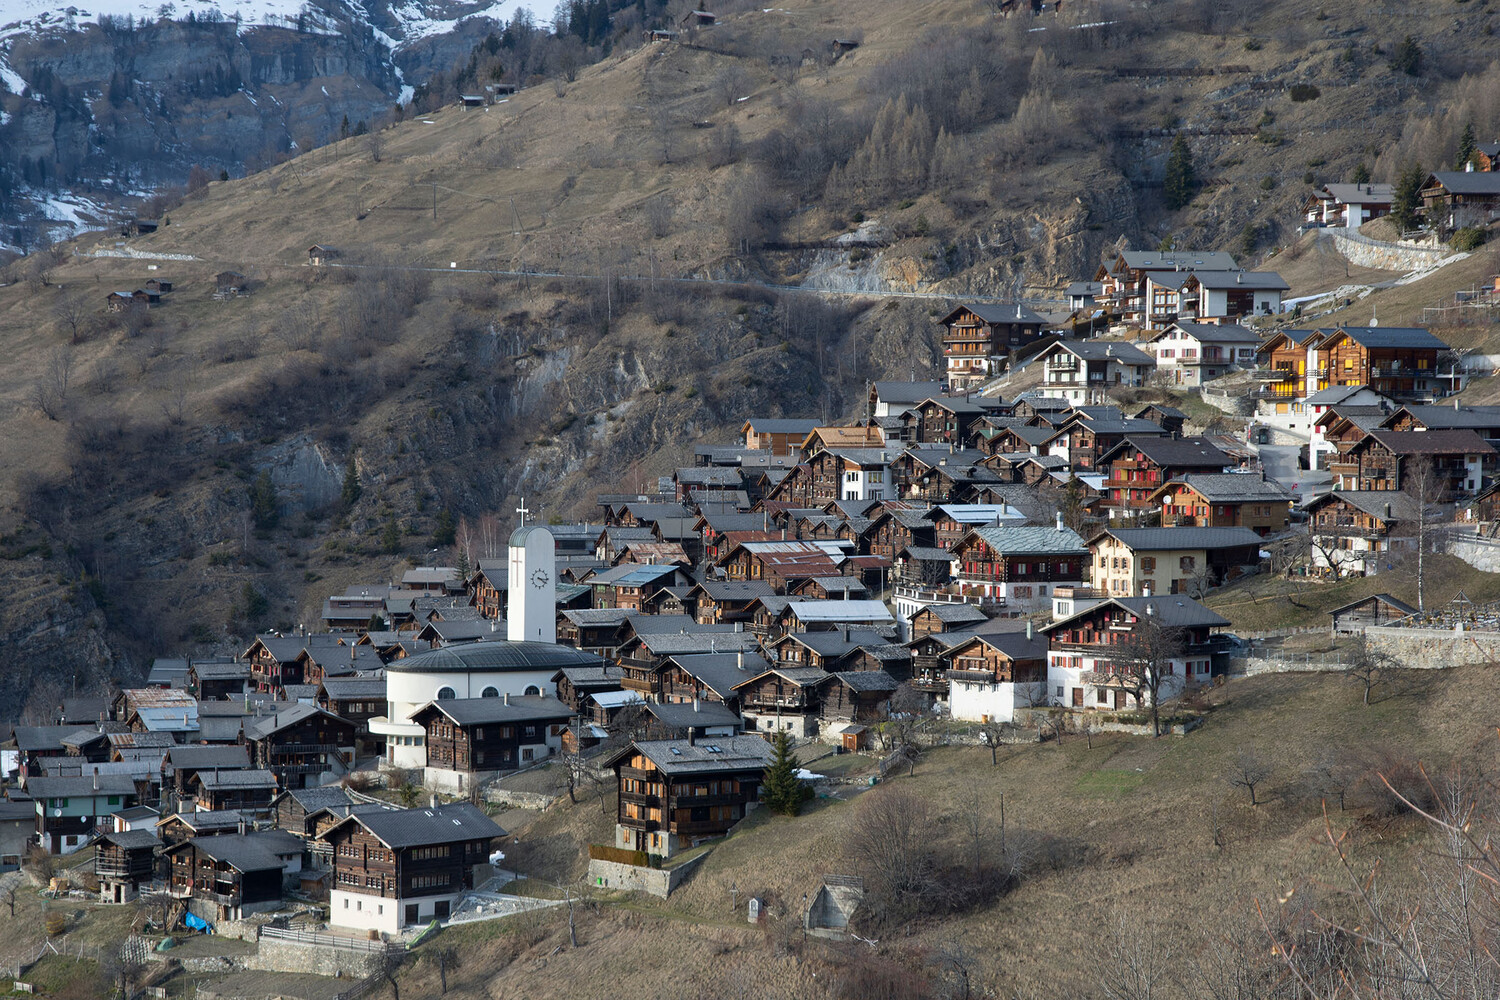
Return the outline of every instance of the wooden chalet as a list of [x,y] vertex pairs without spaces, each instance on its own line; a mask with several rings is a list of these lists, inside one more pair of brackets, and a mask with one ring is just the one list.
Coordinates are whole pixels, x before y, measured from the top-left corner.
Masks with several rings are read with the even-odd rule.
[[279,908],[283,905],[282,891],[288,860],[281,852],[290,848],[300,856],[301,842],[283,831],[269,831],[262,833],[237,833],[193,838],[165,849],[162,854],[169,861],[171,873],[170,894],[188,902],[188,907],[199,916],[214,922],[242,919],[256,913]]
[[325,783],[316,777],[327,772],[346,773],[353,763],[356,727],[353,723],[318,707],[300,703],[245,725],[244,738],[251,748],[254,766],[270,770],[283,787],[296,788]]
[[1158,487],[1150,497],[1153,505],[1161,505],[1161,526],[1248,527],[1263,536],[1279,533],[1287,529],[1294,497],[1277,483],[1260,476],[1235,473],[1205,474],[1189,474]]
[[128,903],[137,897],[140,884],[151,882],[155,878],[156,852],[164,845],[152,831],[143,829],[105,832],[95,840],[96,851],[93,871],[99,883],[100,901],[106,903]]
[[471,606],[475,607],[484,618],[492,620],[505,617],[508,589],[508,566],[505,560],[478,559],[466,582],[466,588]]
[[1343,489],[1386,491],[1405,489],[1412,469],[1428,462],[1436,478],[1429,501],[1477,493],[1483,489],[1493,475],[1496,463],[1496,449],[1472,430],[1370,431],[1330,459],[1329,468]]
[[828,674],[819,667],[785,665],[776,667],[741,683],[736,687],[746,728],[770,732],[785,731],[801,739],[815,735],[818,708],[817,687]]
[[748,622],[753,616],[751,605],[756,598],[774,594],[774,588],[764,580],[707,580],[694,585],[687,598],[694,608],[694,618],[701,624]]
[[885,717],[887,703],[898,687],[899,680],[882,670],[858,670],[830,673],[817,687],[819,718],[822,723],[855,723],[868,724],[880,721]]
[[980,634],[956,639],[943,656],[951,666],[946,674],[950,716],[956,720],[987,722],[1012,722],[1017,709],[1046,703],[1046,688],[1048,640],[1034,633],[1029,623],[1025,631]]
[[939,321],[946,328],[942,337],[947,385],[950,391],[959,391],[981,383],[999,371],[1001,362],[1009,352],[1025,347],[1039,339],[1046,324],[1045,319],[1021,304],[986,304],[974,303],[959,307]]
[[928,634],[962,631],[973,628],[989,620],[990,616],[976,604],[966,603],[940,603],[921,606],[909,619],[912,639],[916,639]]
[[605,758],[601,766],[615,770],[619,790],[615,847],[667,857],[707,839],[725,835],[758,804],[759,789],[772,755],[768,742],[756,736],[737,736],[702,740],[635,741]]
[[560,744],[560,738],[574,712],[571,707],[548,695],[513,696],[507,694],[500,698],[471,698],[433,701],[411,714],[411,720],[426,730],[427,784],[434,784],[433,770],[454,772],[458,792],[468,791],[480,776],[514,770],[550,756]]
[[365,743],[369,752],[380,754],[383,750],[383,739],[372,739],[368,729],[368,719],[387,713],[386,682],[384,676],[352,676],[348,677],[326,678],[319,683],[316,698],[317,705],[325,711],[349,722],[353,726],[356,745]]
[[213,836],[248,829],[248,819],[245,814],[235,811],[216,812],[201,810],[174,813],[163,816],[156,824],[156,834],[166,846],[173,846],[198,836]]
[[1417,609],[1387,594],[1381,593],[1364,598],[1330,611],[1331,631],[1335,636],[1340,633],[1362,633],[1367,627],[1393,624],[1418,613]]
[[1059,585],[1078,586],[1084,578],[1088,554],[1087,546],[1077,533],[1062,527],[1060,515],[1057,526],[1051,528],[1032,526],[986,526],[970,530],[952,549],[957,592],[1000,604],[1026,605],[1047,598],[1051,589]]
[[334,876],[330,896],[329,923],[338,926],[392,933],[412,924],[449,918],[453,905],[464,891],[474,889],[474,866],[487,863],[495,840],[506,833],[474,805],[461,800],[447,805],[433,804],[425,808],[355,810],[323,832],[320,838],[332,846]]
[[236,661],[223,662],[193,660],[189,666],[188,681],[191,689],[195,691],[199,700],[214,700],[231,698],[245,695],[250,682],[250,667],[247,663]]
[[268,813],[278,789],[276,776],[265,768],[222,771],[197,771],[189,784],[199,809],[210,811],[233,811],[245,814],[263,815]]
[[659,699],[663,703],[713,702],[737,709],[739,704],[737,685],[768,670],[771,665],[757,651],[739,651],[730,653],[703,653],[681,654],[670,657],[659,676]]
[[1421,507],[1407,492],[1392,490],[1336,490],[1316,497],[1306,503],[1313,569],[1318,573],[1339,578],[1352,575],[1373,575],[1393,565],[1395,560],[1415,547]]
[[1105,504],[1118,511],[1144,513],[1153,505],[1151,498],[1158,487],[1167,482],[1191,474],[1218,474],[1235,464],[1233,458],[1202,437],[1169,438],[1156,436],[1143,437],[1131,435],[1100,456],[1098,468],[1106,473],[1104,488]]
[[176,745],[169,749],[162,762],[163,786],[178,798],[179,802],[193,794],[193,779],[199,771],[225,771],[248,770],[251,766],[250,749],[242,745]]
[[1428,176],[1421,193],[1428,221],[1443,228],[1484,227],[1500,218],[1500,173],[1492,170],[1436,171]]
[[622,690],[622,670],[617,664],[605,664],[597,666],[562,667],[551,679],[558,700],[568,707],[574,715],[585,714],[587,697],[593,693]]

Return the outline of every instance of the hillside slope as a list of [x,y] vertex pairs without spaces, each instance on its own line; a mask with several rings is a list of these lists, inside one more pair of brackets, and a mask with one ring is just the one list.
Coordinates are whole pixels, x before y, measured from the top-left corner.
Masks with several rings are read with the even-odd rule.
[[[996,18],[985,6],[930,1],[871,9],[855,0],[825,0],[783,8],[728,10],[719,27],[631,51],[484,109],[449,108],[322,148],[241,180],[211,183],[187,199],[156,234],[128,242],[90,240],[19,263],[0,295],[0,497],[4,535],[24,527],[51,550],[16,545],[17,560],[81,620],[103,621],[122,677],[162,652],[235,648],[252,628],[314,621],[323,596],[350,583],[391,578],[407,560],[432,561],[438,519],[512,509],[521,495],[549,514],[587,515],[595,489],[647,488],[703,441],[728,439],[746,415],[841,415],[855,411],[870,379],[930,375],[939,357],[934,319],[963,295],[1051,297],[1117,245],[1226,246],[1253,257],[1294,229],[1307,174],[1329,180],[1430,136],[1432,126],[1493,114],[1471,98],[1490,55],[1481,40],[1494,15],[1476,4],[1456,12],[1463,33],[1438,32],[1413,4],[1326,13],[1296,0],[1266,5],[1255,20],[1145,17],[1128,4],[1078,4],[1062,19]],[[1189,128],[1203,186],[1190,206],[1168,212],[1157,187],[1167,124]],[[173,279],[176,289],[144,318],[103,312],[108,290],[138,287],[151,276]],[[1409,78],[1375,50],[1408,31],[1421,42],[1433,75]],[[252,294],[218,301],[213,275],[229,269],[247,274]],[[277,487],[276,511],[252,511],[250,485],[265,470]],[[0,656],[13,665],[44,660],[18,631]],[[351,459],[365,491],[351,508],[337,501]],[[311,243],[336,246],[338,267],[307,267]],[[1322,96],[1295,102],[1282,87],[1314,79]],[[859,46],[834,58],[828,42],[863,32]],[[782,284],[804,284],[842,294],[789,293]],[[68,657],[42,674],[71,675]],[[93,650],[75,661],[101,671]],[[1308,272],[1317,291],[1332,273]]]

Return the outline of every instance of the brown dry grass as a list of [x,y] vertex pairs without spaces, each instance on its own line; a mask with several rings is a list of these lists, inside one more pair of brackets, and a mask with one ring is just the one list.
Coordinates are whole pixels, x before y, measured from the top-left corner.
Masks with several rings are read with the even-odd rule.
[[[1366,758],[1420,760],[1436,775],[1458,758],[1488,772],[1500,758],[1494,732],[1471,708],[1494,684],[1494,667],[1473,667],[1408,676],[1378,688],[1373,705],[1362,707],[1358,686],[1329,674],[1265,676],[1233,682],[1215,693],[1216,707],[1202,728],[1186,738],[1095,737],[1092,750],[1081,737],[1005,750],[997,767],[982,747],[933,750],[900,785],[934,802],[940,814],[931,834],[941,844],[961,841],[961,803],[975,790],[991,822],[993,848],[1002,793],[1010,837],[1023,829],[1071,844],[1073,861],[1056,870],[1042,869],[993,905],[960,917],[934,917],[885,934],[877,953],[909,964],[949,941],[964,941],[980,954],[986,977],[1002,994],[1027,983],[1075,996],[1091,989],[1118,915],[1155,928],[1171,949],[1174,973],[1204,949],[1212,932],[1249,928],[1255,902],[1336,880],[1332,855],[1320,843],[1323,807],[1308,791],[1304,771],[1328,750]],[[581,949],[566,948],[565,914],[555,909],[511,929],[505,921],[444,932],[437,941],[461,944],[466,963],[459,996],[576,996],[665,997],[738,995],[819,996],[843,959],[815,945],[800,970],[778,954],[798,936],[779,919],[768,932],[752,932],[741,924],[748,895],[762,895],[777,913],[795,915],[824,873],[857,873],[842,845],[853,802],[820,801],[798,819],[758,812],[711,854],[693,878],[668,901],[608,895],[581,918]],[[1421,825],[1407,819],[1376,819],[1359,803],[1331,818],[1336,829],[1353,828],[1357,866],[1382,862],[1388,886],[1401,887],[1413,878],[1428,839]],[[1252,744],[1276,766],[1257,809],[1223,778],[1238,749]],[[529,838],[566,837],[573,852],[606,827],[592,804],[558,809]],[[410,982],[428,989],[435,980],[419,965]],[[1216,812],[1225,846],[1213,843]]]

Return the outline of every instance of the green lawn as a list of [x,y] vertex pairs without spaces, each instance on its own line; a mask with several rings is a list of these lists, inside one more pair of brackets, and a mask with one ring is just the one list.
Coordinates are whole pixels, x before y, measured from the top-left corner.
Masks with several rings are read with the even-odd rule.
[[1075,791],[1082,795],[1118,799],[1139,787],[1145,780],[1145,772],[1130,770],[1100,769],[1080,775],[1075,785]]

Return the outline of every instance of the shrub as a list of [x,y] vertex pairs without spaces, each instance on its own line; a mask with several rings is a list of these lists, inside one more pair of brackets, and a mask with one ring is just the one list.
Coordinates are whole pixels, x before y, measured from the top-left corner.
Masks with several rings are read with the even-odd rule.
[[1260,40],[1252,38],[1245,41],[1243,47],[1247,51],[1258,51],[1263,48],[1263,44]]
[[1295,84],[1290,89],[1290,96],[1292,101],[1298,103],[1314,100],[1321,96],[1320,89],[1314,85],[1308,84]]
[[1474,250],[1485,242],[1486,232],[1482,227],[1466,227],[1458,230],[1454,233],[1449,243],[1450,249],[1460,253]]

